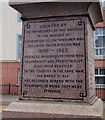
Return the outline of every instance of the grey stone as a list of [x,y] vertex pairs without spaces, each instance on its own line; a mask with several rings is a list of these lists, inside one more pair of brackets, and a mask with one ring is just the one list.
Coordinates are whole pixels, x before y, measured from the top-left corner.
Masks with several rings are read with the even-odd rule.
[[22,101],[11,103],[8,108],[8,109],[3,111],[3,115],[4,117],[2,118],[78,118],[76,119],[81,118],[88,118],[92,119],[93,117],[93,119],[98,118],[96,119],[101,120],[103,117],[103,102],[99,99],[97,99],[93,105],[91,105],[84,103],[85,104],[81,103],[73,103],[57,102],[49,102],[35,101],[31,102],[27,101]]

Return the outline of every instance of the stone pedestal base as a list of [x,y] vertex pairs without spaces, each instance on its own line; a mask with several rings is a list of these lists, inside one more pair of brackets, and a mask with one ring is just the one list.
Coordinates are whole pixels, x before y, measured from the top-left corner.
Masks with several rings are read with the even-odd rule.
[[6,110],[3,111],[3,118],[70,118],[72,120],[73,118],[77,119],[75,118],[84,118],[83,120],[86,118],[91,118],[91,120],[95,120],[96,117],[97,119],[98,120],[102,120],[103,116],[103,102],[99,99],[97,99],[93,105],[90,105],[86,103],[77,103],[61,102],[54,102],[38,101],[20,101],[11,103]]

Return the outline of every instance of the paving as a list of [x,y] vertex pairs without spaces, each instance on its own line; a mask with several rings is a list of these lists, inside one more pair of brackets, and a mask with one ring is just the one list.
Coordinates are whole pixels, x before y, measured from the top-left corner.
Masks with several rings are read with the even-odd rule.
[[7,106],[8,105],[12,102],[16,101],[17,99],[18,101],[18,96],[12,95],[0,95],[1,100],[0,101],[2,104],[3,105]]
[[15,101],[18,100],[18,96],[12,95],[0,95],[0,120],[2,119],[2,110],[6,109],[7,107],[10,103]]
[[105,120],[105,100],[104,102],[104,120]]
[[[12,95],[0,95],[0,104],[1,102],[0,108],[0,112],[1,114],[2,110],[7,108],[7,107],[10,103],[15,101],[18,100],[18,96]],[[105,100],[104,102],[104,120],[105,120]]]

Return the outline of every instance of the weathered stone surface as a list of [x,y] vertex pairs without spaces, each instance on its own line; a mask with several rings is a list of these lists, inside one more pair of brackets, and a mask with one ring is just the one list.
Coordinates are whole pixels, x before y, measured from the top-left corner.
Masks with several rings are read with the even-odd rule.
[[33,3],[33,0],[31,1],[24,0],[23,2],[16,1],[12,2],[10,2],[10,6],[11,6],[17,10],[22,13],[22,17],[23,19],[36,18],[47,17],[62,16],[79,15],[83,15],[88,16],[91,20],[93,26],[98,22],[102,21],[103,20],[102,15],[102,10],[101,6],[99,2],[95,2],[90,0],[86,2],[82,1],[81,2],[79,1],[74,2],[74,0],[69,2],[60,2],[58,1],[54,2],[48,1],[50,2],[36,2],[34,1]]
[[[99,3],[91,2],[84,2],[80,3],[72,2],[67,3],[57,2],[47,2],[37,3],[30,1],[32,3],[27,3],[27,1],[23,1],[26,2],[21,4],[19,3],[10,3],[11,6],[22,13],[23,27],[23,45],[21,67],[21,78],[20,95],[20,99],[27,100],[33,100],[32,102],[26,101],[21,101],[10,104],[7,110],[3,111],[3,118],[85,118],[101,119],[103,115],[103,103],[100,99],[96,99],[95,90],[94,67],[94,47],[93,45],[94,41],[93,34],[94,24],[102,20],[101,8]],[[36,102],[35,100],[47,100],[45,101]],[[68,101],[70,102],[53,102],[55,101]],[[70,101],[75,101],[74,103]]]
[[93,53],[93,47],[92,42],[93,44],[92,28],[89,21],[88,17],[79,16],[77,17],[71,17],[53,18],[49,18],[38,20],[32,20],[24,21],[23,26],[23,35],[24,37],[23,42],[22,75],[21,91],[22,97],[21,95],[20,99],[36,99],[43,100],[72,101],[70,100],[88,102],[94,97],[95,99],[95,89],[94,70],[93,72],[94,67],[93,60],[94,62]]
[[[94,68],[94,53],[90,51],[94,51],[93,42],[94,42],[93,33],[94,24],[98,21],[102,20],[101,14],[97,17],[95,13],[98,9],[100,14],[101,12],[99,3],[81,2],[83,3],[77,2],[46,2],[38,3],[31,1],[25,1],[21,4],[17,3],[10,3],[11,6],[18,10],[22,13],[23,25],[23,46],[21,74],[21,82],[20,99],[43,100],[67,101],[75,101],[90,102],[95,99],[95,91]],[[27,10],[31,8],[31,11]],[[74,9],[74,5],[75,7],[77,9]]]
[[95,118],[99,120],[102,120],[103,114],[103,103],[99,98],[94,104],[90,106],[89,104],[77,103],[68,103],[62,102],[64,103],[58,102],[40,102],[42,101],[38,102],[39,101],[31,102],[25,102],[27,101],[20,102],[22,101],[18,102],[15,102],[9,105],[8,109],[3,111],[3,115],[4,117],[2,118],[72,118],[71,120],[74,118],[78,120],[78,118],[85,118],[83,119],[88,118],[92,119],[90,120],[95,120]]

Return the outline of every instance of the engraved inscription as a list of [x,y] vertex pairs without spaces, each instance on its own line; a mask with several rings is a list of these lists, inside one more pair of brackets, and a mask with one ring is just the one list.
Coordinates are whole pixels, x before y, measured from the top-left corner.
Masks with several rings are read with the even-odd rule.
[[36,20],[32,20],[24,22],[24,45],[23,50],[24,48],[23,58],[22,85],[22,92],[24,93],[24,97],[28,98],[32,98],[55,99],[62,99],[82,100],[85,95],[86,97],[86,70],[85,41],[86,40],[85,35],[85,24],[84,20],[79,19],[75,18],[69,19],[71,18],[64,18],[60,19],[56,19],[40,20],[41,21]]

